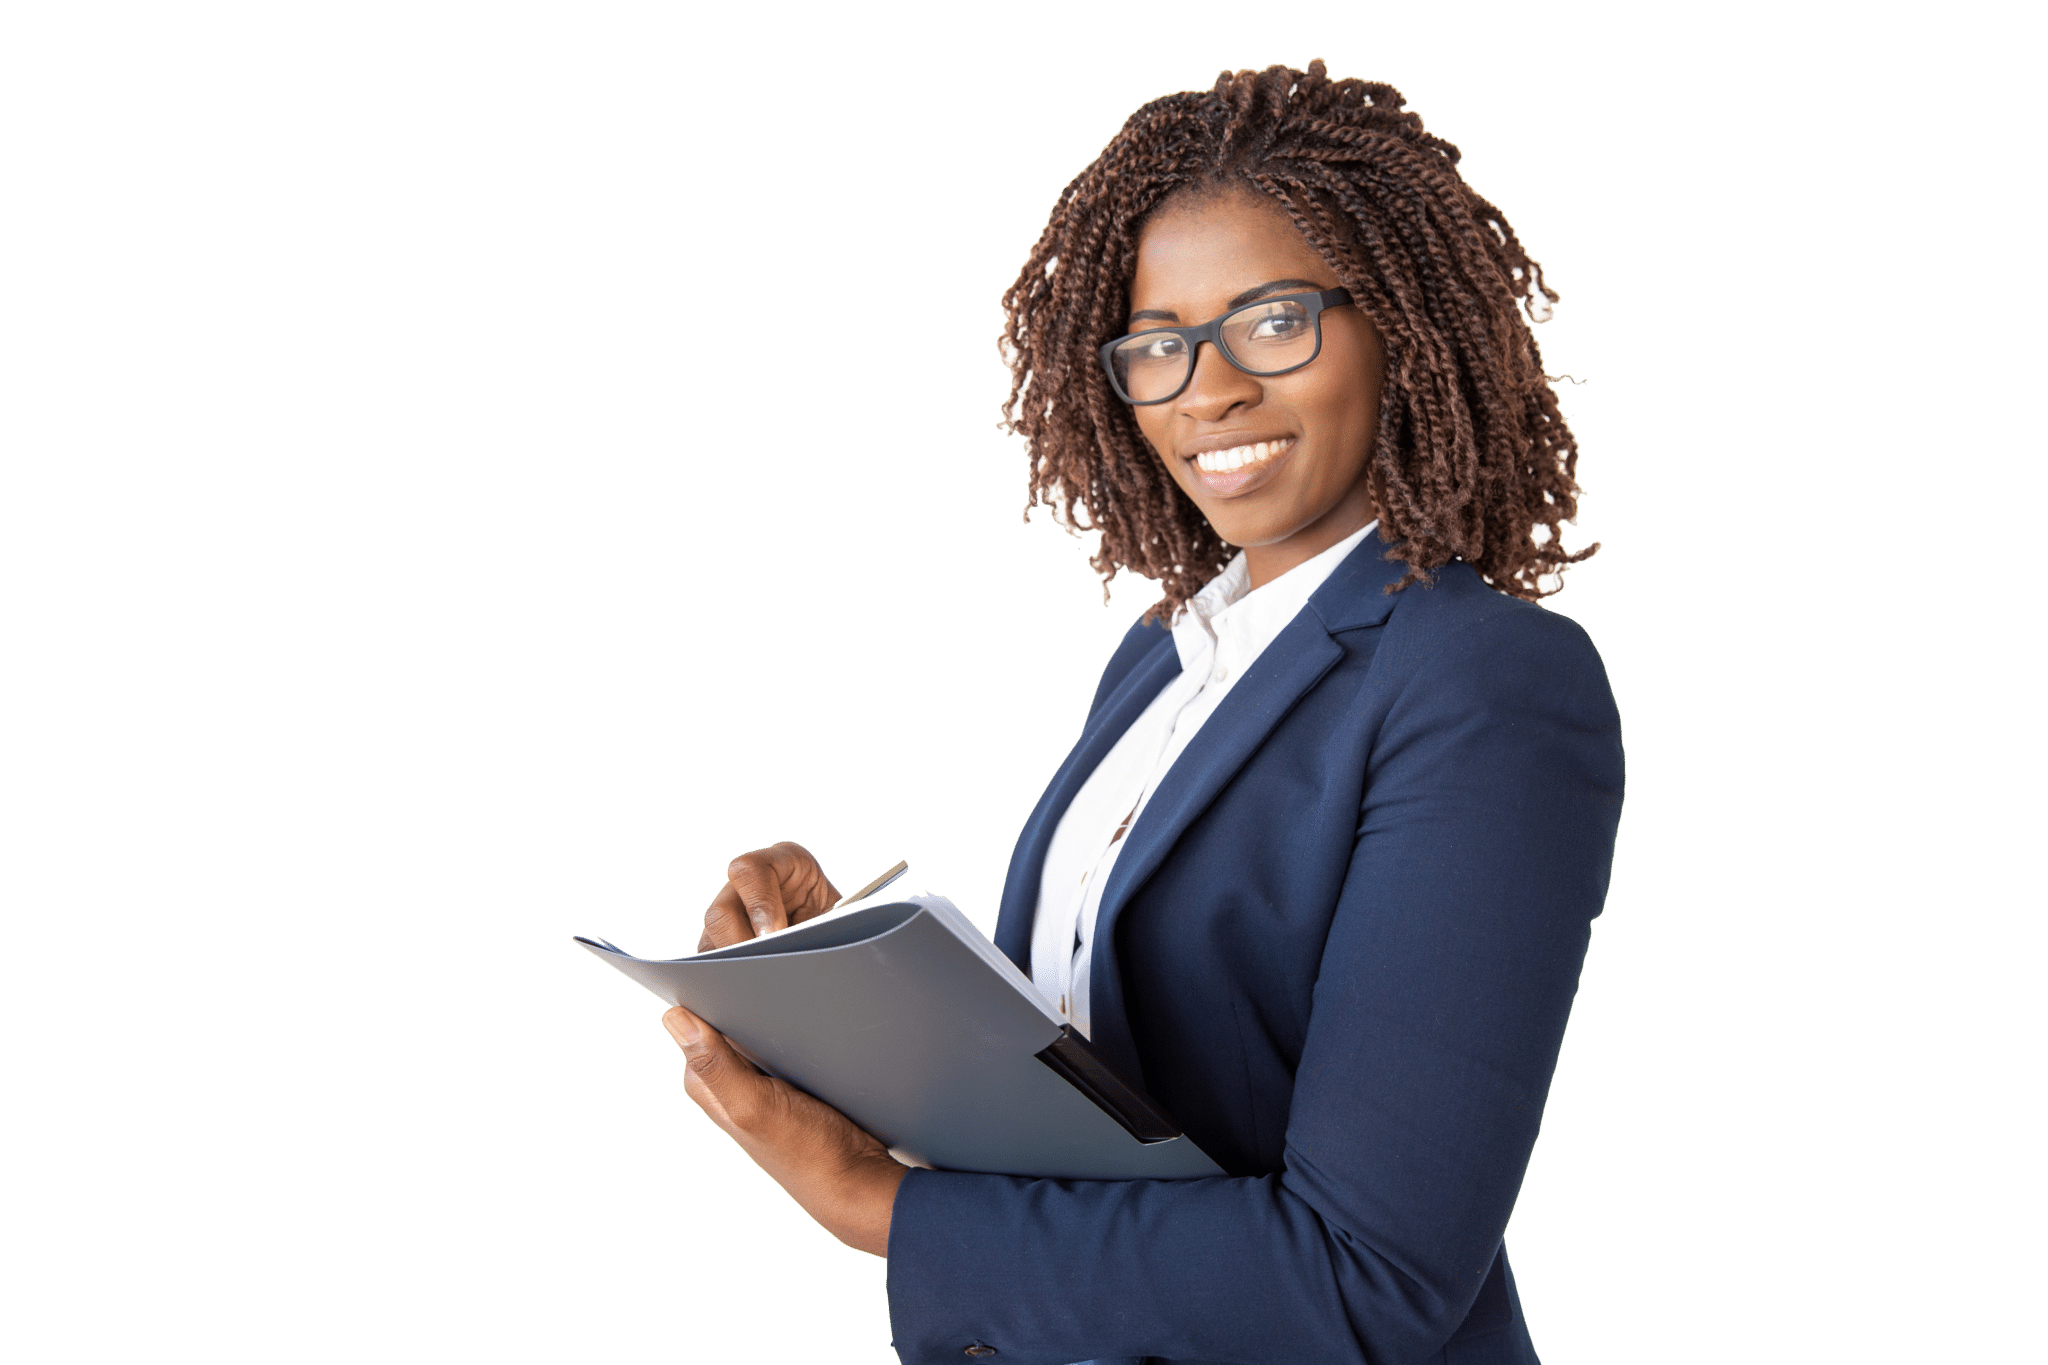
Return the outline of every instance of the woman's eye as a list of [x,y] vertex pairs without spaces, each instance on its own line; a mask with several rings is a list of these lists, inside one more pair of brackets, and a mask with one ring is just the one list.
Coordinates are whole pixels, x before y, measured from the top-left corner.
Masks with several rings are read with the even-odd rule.
[[1145,360],[1162,360],[1178,358],[1183,352],[1183,342],[1180,337],[1169,334],[1151,339],[1142,349],[1141,354]]
[[1286,315],[1276,315],[1260,319],[1252,329],[1251,338],[1255,340],[1281,340],[1294,338],[1306,324],[1304,319]]

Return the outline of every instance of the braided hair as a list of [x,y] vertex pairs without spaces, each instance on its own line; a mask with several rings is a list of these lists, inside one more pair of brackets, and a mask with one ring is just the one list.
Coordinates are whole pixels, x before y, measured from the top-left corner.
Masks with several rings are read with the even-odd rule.
[[1379,428],[1366,475],[1390,554],[1409,568],[1392,592],[1459,558],[1499,591],[1531,600],[1556,591],[1561,570],[1598,550],[1563,551],[1558,527],[1576,515],[1575,448],[1520,307],[1542,322],[1557,298],[1501,213],[1462,181],[1457,147],[1429,133],[1391,85],[1330,78],[1317,60],[1304,72],[1281,66],[1221,74],[1212,91],[1171,95],[1141,107],[1091,165],[1066,187],[1024,269],[1004,296],[1003,350],[1014,378],[1003,412],[1007,428],[1026,437],[1030,462],[1029,506],[1047,505],[1066,526],[1101,532],[1093,565],[1107,582],[1122,568],[1161,581],[1166,596],[1147,616],[1177,610],[1234,554],[1160,463],[1097,364],[1096,347],[1125,331],[1139,238],[1150,214],[1169,198],[1247,189],[1275,200],[1383,335],[1386,359]]

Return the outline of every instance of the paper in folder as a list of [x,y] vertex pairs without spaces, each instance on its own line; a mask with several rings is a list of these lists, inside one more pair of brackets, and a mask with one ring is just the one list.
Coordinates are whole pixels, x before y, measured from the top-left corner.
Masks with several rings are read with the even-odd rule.
[[1104,1064],[1097,1052],[1047,1005],[1024,975],[944,897],[883,895],[760,938],[669,962],[637,959],[601,940],[576,941],[669,1003],[683,1005],[720,1030],[755,1064],[837,1108],[907,1161],[937,1169],[1077,1179],[1183,1178],[1223,1174],[1151,1099]]

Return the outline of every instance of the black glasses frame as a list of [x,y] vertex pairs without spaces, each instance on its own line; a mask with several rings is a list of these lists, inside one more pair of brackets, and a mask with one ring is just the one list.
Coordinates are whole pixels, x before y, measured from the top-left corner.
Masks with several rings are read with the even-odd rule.
[[[1172,401],[1191,383],[1199,358],[1199,345],[1210,342],[1229,363],[1242,372],[1259,377],[1276,377],[1310,365],[1320,354],[1323,337],[1320,317],[1325,309],[1354,303],[1347,289],[1339,288],[1310,293],[1281,294],[1255,299],[1197,326],[1154,328],[1117,337],[1098,348],[1099,361],[1113,389],[1122,400],[1136,407]],[[1308,358],[1277,370],[1258,370],[1241,362],[1222,339],[1222,325],[1227,319],[1253,307],[1287,301],[1305,304],[1315,335],[1315,349]],[[1129,395],[1118,380],[1111,355],[1119,347],[1132,339],[1166,333],[1180,336],[1189,346],[1187,373],[1179,387],[1161,398],[1138,400]]]

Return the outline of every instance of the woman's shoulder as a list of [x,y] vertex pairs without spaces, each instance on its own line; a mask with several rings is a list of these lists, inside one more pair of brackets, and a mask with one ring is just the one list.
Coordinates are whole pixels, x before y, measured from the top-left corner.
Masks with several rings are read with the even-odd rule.
[[1523,633],[1585,640],[1589,638],[1577,622],[1550,607],[1505,593],[1488,584],[1468,562],[1454,561],[1431,571],[1428,578],[1386,595],[1389,605],[1386,623],[1390,631],[1421,637],[1445,637],[1478,629],[1483,632],[1490,628],[1510,635]]
[[1487,584],[1471,566],[1456,561],[1435,571],[1429,584],[1413,584],[1396,593],[1374,653],[1373,667],[1383,685],[1400,694],[1433,696],[1433,706],[1457,711],[1565,707],[1605,729],[1619,724],[1603,660],[1587,631],[1575,620],[1547,606],[1505,594]]
[[1325,628],[1335,635],[1366,628],[1380,628],[1388,641],[1398,639],[1426,649],[1428,643],[1475,631],[1577,640],[1591,647],[1579,625],[1551,610],[1503,592],[1488,584],[1471,564],[1457,559],[1428,571],[1417,581],[1402,584],[1411,567],[1389,551],[1388,545],[1375,533],[1358,546],[1309,600]]

